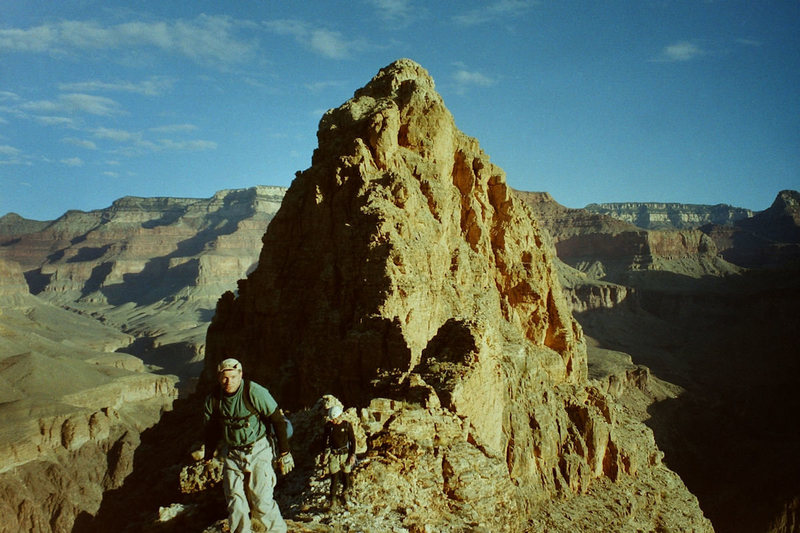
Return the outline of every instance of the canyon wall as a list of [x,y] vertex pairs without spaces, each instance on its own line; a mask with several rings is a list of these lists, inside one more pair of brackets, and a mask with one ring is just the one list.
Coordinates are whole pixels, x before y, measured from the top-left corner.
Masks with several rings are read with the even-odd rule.
[[599,213],[589,225],[586,214],[558,206],[547,194],[523,194],[555,241],[563,263],[558,270],[575,315],[587,334],[590,376],[603,384],[602,389],[617,398],[627,411],[650,426],[669,466],[681,475],[718,531],[793,532],[797,519],[796,503],[800,489],[800,462],[791,450],[800,446],[797,431],[783,423],[800,409],[796,396],[786,392],[795,388],[799,371],[793,334],[800,325],[794,311],[800,286],[795,250],[800,219],[796,191],[781,191],[770,209],[728,226],[705,226],[700,230],[620,230]]
[[707,205],[672,203],[640,202],[624,202],[620,203],[609,203],[589,204],[584,209],[589,212],[606,215],[615,219],[627,222],[644,229],[695,229],[706,224],[725,225],[732,225],[736,222],[753,216],[753,211],[748,209],[730,206],[725,204]]
[[[6,214],[0,227],[9,231],[0,234],[0,257],[16,262],[21,266],[30,291],[42,300],[97,318],[133,337],[127,352],[143,357],[147,363],[160,366],[183,377],[196,376],[202,355],[206,329],[219,295],[236,286],[236,280],[255,267],[266,227],[281,203],[285,188],[258,186],[248,189],[224,190],[207,199],[126,197],[116,201],[108,208],[89,212],[71,211],[46,225],[19,222],[19,217]],[[37,228],[35,232],[21,233],[13,228]]]
[[90,318],[59,308],[30,295],[21,266],[0,258],[0,293],[3,303],[0,313],[0,441],[0,511],[3,517],[2,531],[70,531],[78,514],[97,511],[105,491],[118,487],[132,470],[131,460],[140,432],[157,422],[162,411],[170,408],[177,393],[174,376],[147,373],[140,359],[114,350],[129,345],[131,337]]

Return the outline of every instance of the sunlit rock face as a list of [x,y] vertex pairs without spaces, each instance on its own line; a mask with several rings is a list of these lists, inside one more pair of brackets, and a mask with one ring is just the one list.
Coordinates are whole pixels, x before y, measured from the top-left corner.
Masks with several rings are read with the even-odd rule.
[[[676,475],[664,467],[650,431],[625,413],[588,377],[584,336],[572,316],[553,267],[554,250],[525,205],[509,190],[503,171],[491,163],[476,141],[458,130],[426,70],[410,60],[400,60],[383,69],[351,99],[322,117],[311,168],[297,174],[266,234],[258,268],[220,299],[207,338],[205,384],[211,384],[216,363],[228,355],[243,359],[245,374],[269,386],[285,408],[309,408],[327,393],[359,408],[352,421],[365,436],[367,461],[355,471],[353,492],[358,495],[347,527],[423,530],[427,523],[460,524],[466,529],[501,531],[573,531],[577,522],[587,528],[618,530],[623,527],[711,530],[695,500]],[[297,444],[298,462],[304,463],[305,444]],[[621,513],[602,511],[621,505]],[[378,514],[386,527],[375,527]]]
[[[423,350],[445,322],[453,318],[479,319],[508,334],[556,351],[560,362],[551,368],[554,380],[575,381],[585,376],[585,360],[580,333],[568,311],[551,267],[551,249],[544,246],[538,228],[525,209],[512,195],[501,169],[491,164],[475,140],[458,131],[427,73],[415,63],[400,61],[383,70],[351,100],[322,117],[312,167],[298,175],[265,236],[258,270],[240,283],[238,300],[229,295],[222,299],[208,338],[210,358],[220,358],[226,350],[240,351],[257,366],[252,371],[261,374],[281,367],[292,402],[306,404],[331,391],[353,401],[371,395],[371,382],[385,373],[405,374],[419,364]],[[270,341],[250,342],[253,336]]]

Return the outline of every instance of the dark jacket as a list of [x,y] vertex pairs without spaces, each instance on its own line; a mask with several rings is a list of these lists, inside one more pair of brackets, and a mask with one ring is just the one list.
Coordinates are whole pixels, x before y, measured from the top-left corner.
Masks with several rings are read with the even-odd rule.
[[331,420],[325,423],[323,435],[323,445],[325,449],[335,453],[342,453],[347,452],[348,456],[355,455],[355,438],[353,428],[349,421],[344,420],[335,425]]

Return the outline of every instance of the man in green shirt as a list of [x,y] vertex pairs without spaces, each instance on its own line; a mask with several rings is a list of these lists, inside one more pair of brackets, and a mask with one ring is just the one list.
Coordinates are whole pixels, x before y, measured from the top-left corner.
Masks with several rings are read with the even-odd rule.
[[[286,422],[276,402],[267,389],[254,382],[243,381],[242,363],[233,358],[227,358],[217,366],[219,390],[207,396],[204,408],[206,432],[205,460],[210,462],[219,442],[223,459],[223,486],[228,508],[231,531],[235,533],[251,533],[251,517],[260,520],[270,533],[283,533],[288,530],[273,496],[276,477],[272,464],[274,455],[278,454],[277,467],[284,475],[293,469],[294,463],[289,449]],[[278,450],[274,450],[267,437],[271,431],[274,427]]]

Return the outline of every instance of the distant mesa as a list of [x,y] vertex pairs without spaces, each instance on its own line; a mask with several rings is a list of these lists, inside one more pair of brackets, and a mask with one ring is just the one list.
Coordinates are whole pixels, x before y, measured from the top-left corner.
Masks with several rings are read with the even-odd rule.
[[736,222],[753,216],[753,212],[749,209],[734,207],[725,204],[707,205],[672,203],[638,202],[627,202],[625,203],[610,203],[590,204],[585,207],[586,211],[610,216],[616,219],[625,221],[644,229],[694,229],[707,224],[730,226]]

